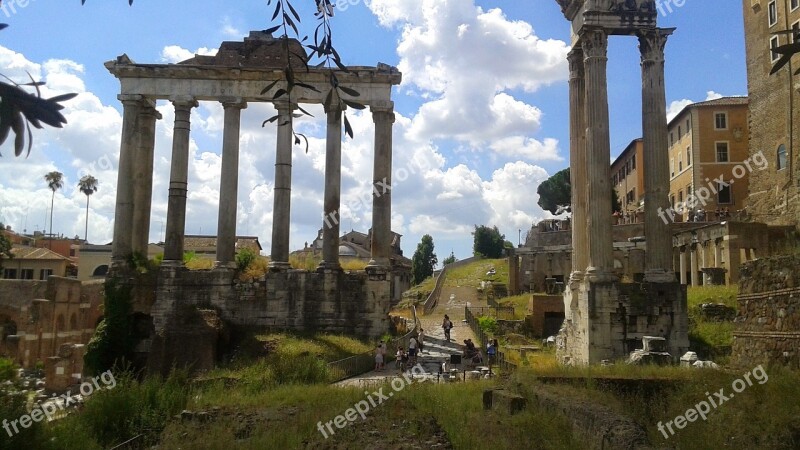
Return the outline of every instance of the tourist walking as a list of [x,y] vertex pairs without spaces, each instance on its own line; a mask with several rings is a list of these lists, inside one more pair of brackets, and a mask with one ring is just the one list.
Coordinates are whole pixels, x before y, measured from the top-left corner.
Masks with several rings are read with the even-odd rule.
[[382,370],[383,364],[383,357],[384,353],[382,347],[382,342],[376,346],[375,351],[375,371],[379,371]]
[[424,329],[420,328],[417,339],[418,340],[419,348],[419,352],[421,353],[424,349],[424,335],[425,337]]
[[445,337],[447,342],[451,342],[451,330],[453,326],[453,324],[448,315],[445,315],[443,320],[442,327],[444,331]]
[[408,354],[409,358],[409,363],[413,366],[415,366],[417,362],[417,355],[419,347],[419,343],[416,337],[412,336],[409,342]]
[[496,362],[496,357],[499,345],[497,339],[492,339],[487,346],[488,364],[490,375],[492,372],[492,367]]

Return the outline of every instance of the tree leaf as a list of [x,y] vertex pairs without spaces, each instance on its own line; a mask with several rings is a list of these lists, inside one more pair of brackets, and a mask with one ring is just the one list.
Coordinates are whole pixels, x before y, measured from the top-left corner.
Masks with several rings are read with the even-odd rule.
[[348,119],[346,114],[344,114],[344,118],[345,132],[352,140],[354,135],[352,127]]
[[366,109],[366,106],[360,103],[355,102],[344,99],[341,100],[349,107],[354,108],[352,109],[362,110]]
[[261,91],[260,95],[264,95],[265,94],[269,91],[278,83],[283,80],[281,80],[279,79],[272,82],[266,87]]
[[263,31],[266,34],[271,34],[278,30],[280,27],[281,29],[281,25],[277,25],[272,27],[271,27]]
[[276,115],[262,122],[262,128],[266,126],[268,123],[272,123],[276,121],[279,117],[279,115]]
[[277,99],[283,96],[288,94],[288,91],[284,89],[280,89],[276,91],[276,92],[273,96],[273,100]]
[[340,85],[337,87],[345,93],[353,97],[359,97],[361,93],[353,89]]
[[300,82],[297,82],[295,86],[300,87],[308,89],[313,91],[314,92],[320,93],[321,91],[315,87],[315,86]]

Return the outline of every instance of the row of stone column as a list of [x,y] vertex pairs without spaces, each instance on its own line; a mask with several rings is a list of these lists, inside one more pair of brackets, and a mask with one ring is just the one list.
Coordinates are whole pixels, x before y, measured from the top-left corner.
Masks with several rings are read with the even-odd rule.
[[[136,95],[120,95],[124,109],[112,256],[113,264],[118,267],[124,264],[129,256],[135,253],[147,256],[150,221],[156,120],[162,117],[155,109],[155,101]],[[164,256],[164,264],[178,266],[183,264],[191,122],[191,110],[199,105],[195,98],[171,98],[175,111]],[[241,112],[248,104],[240,98],[219,99],[224,108],[224,124],[217,241],[216,267],[235,268],[235,255]],[[375,126],[375,157],[374,161],[372,257],[368,270],[388,270],[390,266],[391,236],[391,187],[393,102],[374,102],[372,109]],[[278,120],[271,259],[270,267],[274,270],[287,270],[289,266],[293,134],[291,124],[295,105],[285,101],[275,103],[279,116]],[[319,269],[339,271],[339,218],[341,190],[341,108],[326,109],[328,127],[327,131],[323,239],[323,259]]]
[[[572,280],[586,279],[595,282],[616,281],[613,269],[613,241],[611,221],[610,146],[607,82],[607,64],[608,34],[603,28],[584,26],[579,40],[569,54],[570,74],[570,128],[573,231]],[[645,231],[647,246],[645,280],[656,282],[669,282],[675,279],[672,267],[671,230],[658,216],[659,208],[667,210],[669,193],[666,99],[664,79],[664,46],[672,30],[656,28],[639,32],[642,73],[643,128],[645,184]]]

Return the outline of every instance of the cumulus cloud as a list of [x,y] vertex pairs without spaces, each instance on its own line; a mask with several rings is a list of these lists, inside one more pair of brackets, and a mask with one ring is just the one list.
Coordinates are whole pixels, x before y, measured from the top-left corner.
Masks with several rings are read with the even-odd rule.
[[[697,102],[689,99],[684,99],[671,102],[667,109],[667,120],[670,121],[676,117],[685,107]],[[713,91],[708,91],[706,95],[705,101],[715,100],[723,97],[723,95]]]
[[164,48],[161,53],[161,60],[165,63],[178,63],[194,57],[196,55],[214,55],[218,52],[218,48],[211,48],[203,47],[199,48],[193,52],[191,51],[176,45],[171,45]]

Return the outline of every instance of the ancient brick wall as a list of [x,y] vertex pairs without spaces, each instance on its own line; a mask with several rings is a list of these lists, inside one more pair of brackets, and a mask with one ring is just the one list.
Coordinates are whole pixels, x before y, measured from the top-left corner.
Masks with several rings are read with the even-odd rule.
[[733,363],[740,366],[751,367],[761,364],[775,363],[784,364],[794,367],[800,366],[800,272],[796,269],[800,263],[800,256],[786,256],[773,258],[760,259],[746,263],[741,268],[739,306],[733,345]]

